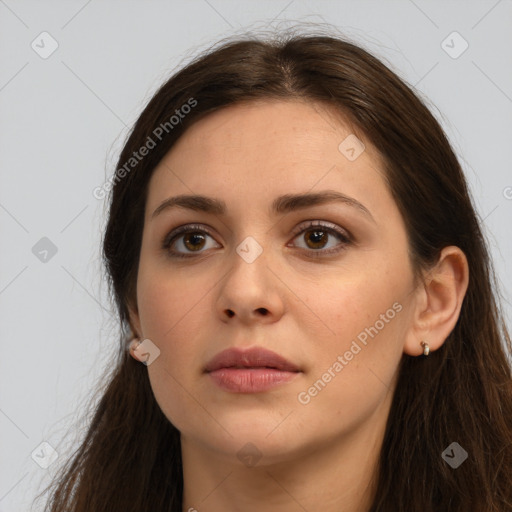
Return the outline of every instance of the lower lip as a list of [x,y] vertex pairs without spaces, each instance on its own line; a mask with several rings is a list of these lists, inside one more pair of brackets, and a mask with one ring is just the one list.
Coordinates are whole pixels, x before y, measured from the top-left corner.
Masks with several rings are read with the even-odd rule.
[[223,368],[208,373],[217,385],[225,390],[238,393],[256,393],[266,391],[274,388],[284,383],[288,382],[298,375],[298,372],[282,371],[282,370],[267,368]]

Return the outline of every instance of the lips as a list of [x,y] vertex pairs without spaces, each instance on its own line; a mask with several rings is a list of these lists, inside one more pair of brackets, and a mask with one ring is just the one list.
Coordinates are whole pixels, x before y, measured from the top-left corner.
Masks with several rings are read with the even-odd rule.
[[266,349],[256,348],[245,350],[232,348],[224,350],[215,356],[206,366],[204,371],[208,374],[219,387],[226,391],[241,393],[256,393],[266,391],[291,380],[301,372],[299,367],[277,354]]
[[268,368],[282,371],[295,372],[301,371],[298,367],[281,356],[271,351],[261,348],[254,348],[246,350],[231,348],[223,351],[216,355],[206,366],[205,371],[210,372],[218,370],[222,368],[237,368],[241,369],[254,368]]

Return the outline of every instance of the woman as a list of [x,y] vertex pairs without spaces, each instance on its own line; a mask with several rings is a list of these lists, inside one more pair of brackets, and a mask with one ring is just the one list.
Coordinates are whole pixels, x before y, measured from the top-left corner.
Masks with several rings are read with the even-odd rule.
[[222,44],[180,70],[158,90],[138,119],[123,149],[115,176],[102,190],[112,188],[109,217],[103,244],[105,261],[122,328],[120,357],[104,390],[85,440],[62,474],[47,505],[47,511],[206,511],[234,510],[381,512],[512,511],[512,413],[511,342],[495,296],[492,266],[462,170],[439,124],[409,87],[377,59],[349,41],[323,36],[288,36],[270,42],[252,38]]

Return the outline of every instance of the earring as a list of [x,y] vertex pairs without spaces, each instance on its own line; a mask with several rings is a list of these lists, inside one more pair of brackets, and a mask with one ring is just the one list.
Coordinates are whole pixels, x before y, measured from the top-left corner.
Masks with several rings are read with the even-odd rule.
[[140,361],[138,357],[136,356],[135,352],[137,348],[140,344],[141,340],[135,337],[131,339],[131,340],[128,347],[128,350],[131,356],[138,361]]
[[423,351],[423,355],[428,357],[430,350],[428,343],[424,341],[423,340],[420,344],[422,345],[424,350]]

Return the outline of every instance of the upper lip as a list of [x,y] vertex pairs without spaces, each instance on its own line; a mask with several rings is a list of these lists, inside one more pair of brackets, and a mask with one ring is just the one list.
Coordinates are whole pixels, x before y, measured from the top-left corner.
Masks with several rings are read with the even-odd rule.
[[242,368],[270,368],[277,369],[282,371],[299,372],[300,370],[297,366],[287,360],[283,357],[269,350],[259,347],[255,347],[248,349],[230,348],[223,351],[214,356],[207,364],[205,368],[205,372],[211,372],[223,368],[237,367]]

